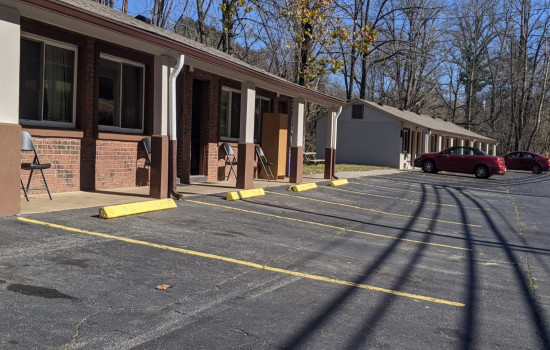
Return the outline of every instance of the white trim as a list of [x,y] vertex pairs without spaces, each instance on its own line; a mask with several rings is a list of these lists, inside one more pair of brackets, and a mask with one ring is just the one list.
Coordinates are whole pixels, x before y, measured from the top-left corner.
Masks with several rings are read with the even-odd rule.
[[71,122],[51,121],[49,120],[43,121],[44,105],[44,92],[45,56],[45,47],[41,53],[40,69],[41,73],[41,90],[40,109],[39,116],[40,120],[21,119],[18,115],[20,125],[31,126],[40,126],[66,128],[76,128],[76,114],[78,78],[78,46],[32,34],[23,32],[21,34],[21,39],[26,39],[32,41],[39,42],[43,45],[48,45],[72,51],[74,53],[73,68],[73,97]]
[[[146,75],[145,77],[146,66],[142,63],[137,62],[114,56],[108,54],[100,53],[99,58],[122,64],[125,64],[130,66],[137,67],[142,69],[142,81],[141,92],[142,96],[141,105],[141,128],[137,129],[133,128],[126,128],[119,126],[102,125],[98,123],[98,131],[108,131],[130,133],[136,133],[136,134],[144,132],[145,116],[145,88],[146,84],[145,81]],[[123,85],[122,72],[122,67],[121,65],[120,75],[121,73],[119,86],[120,98],[122,98],[122,89]],[[119,109],[117,112],[117,116],[119,125],[121,125],[121,112],[122,104],[119,100]],[[97,76],[100,76],[99,69],[96,73]]]

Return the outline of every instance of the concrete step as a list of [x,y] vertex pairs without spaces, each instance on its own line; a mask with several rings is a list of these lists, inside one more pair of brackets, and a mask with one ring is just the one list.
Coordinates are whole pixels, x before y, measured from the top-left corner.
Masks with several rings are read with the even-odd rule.
[[189,181],[190,184],[201,183],[207,183],[207,176],[205,175],[191,175]]

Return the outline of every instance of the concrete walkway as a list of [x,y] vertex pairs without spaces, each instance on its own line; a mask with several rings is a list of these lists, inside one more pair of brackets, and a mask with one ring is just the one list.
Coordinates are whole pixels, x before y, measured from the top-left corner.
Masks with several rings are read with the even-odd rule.
[[[51,201],[46,194],[30,194],[28,203],[23,196],[21,202],[21,214],[30,214],[74,209],[100,207],[137,202],[152,200],[149,196],[149,186],[143,186],[141,187],[122,188],[116,189],[102,190],[91,192],[80,191],[57,193],[52,194],[53,199]],[[235,181],[223,181],[214,183],[200,183],[185,185],[178,185],[178,189],[184,198],[193,196],[209,194],[224,194],[228,192],[236,191],[236,185]],[[381,170],[346,172],[339,172],[335,175],[340,179],[396,173],[400,170]],[[259,179],[254,181],[254,188],[261,188],[290,185],[288,179],[282,180],[270,181]],[[316,174],[312,175],[303,175],[303,183],[308,183],[326,181],[323,174]]]

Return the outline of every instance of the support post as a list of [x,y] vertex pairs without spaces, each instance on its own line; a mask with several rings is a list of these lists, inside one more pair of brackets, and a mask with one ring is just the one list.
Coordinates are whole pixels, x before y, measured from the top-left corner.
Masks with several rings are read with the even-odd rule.
[[301,183],[303,174],[303,131],[304,115],[305,103],[303,98],[295,98],[293,102],[293,111],[291,127],[291,168],[290,183]]
[[20,179],[16,179],[21,176],[21,127],[19,123],[19,89],[20,55],[20,15],[18,11],[8,7],[0,6],[0,35],[2,39],[2,53],[0,57],[0,95],[0,149],[2,149],[2,165],[0,169],[0,186],[1,190],[0,217],[19,214],[21,210],[21,198]]
[[251,82],[243,82],[241,85],[241,103],[240,126],[240,137],[238,149],[238,156],[237,179],[236,187],[240,189],[252,189],[254,186],[254,130],[255,104],[256,92],[255,85]]
[[151,150],[150,185],[150,196],[154,198],[161,199],[167,198],[170,196],[169,185],[170,180],[169,171],[169,139],[167,135],[153,135],[151,138]]

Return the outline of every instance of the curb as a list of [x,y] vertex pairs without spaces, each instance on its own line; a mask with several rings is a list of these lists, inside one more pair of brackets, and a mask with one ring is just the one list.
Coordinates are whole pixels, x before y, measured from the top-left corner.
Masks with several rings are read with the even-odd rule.
[[309,183],[305,184],[295,185],[288,188],[288,190],[291,190],[295,192],[299,192],[308,190],[312,189],[316,189],[317,187],[316,183]]
[[343,179],[339,180],[334,180],[330,182],[330,186],[338,186],[345,185],[349,183],[347,179]]
[[244,190],[236,192],[228,192],[227,195],[226,200],[235,201],[235,200],[244,199],[260,196],[264,196],[265,192],[263,188],[258,188],[260,189],[254,189]]
[[169,198],[170,199],[164,199],[132,203],[119,205],[109,206],[104,207],[100,209],[99,213],[99,217],[104,219],[108,219],[131,215],[167,209],[173,209],[177,207],[177,206],[173,199]]

